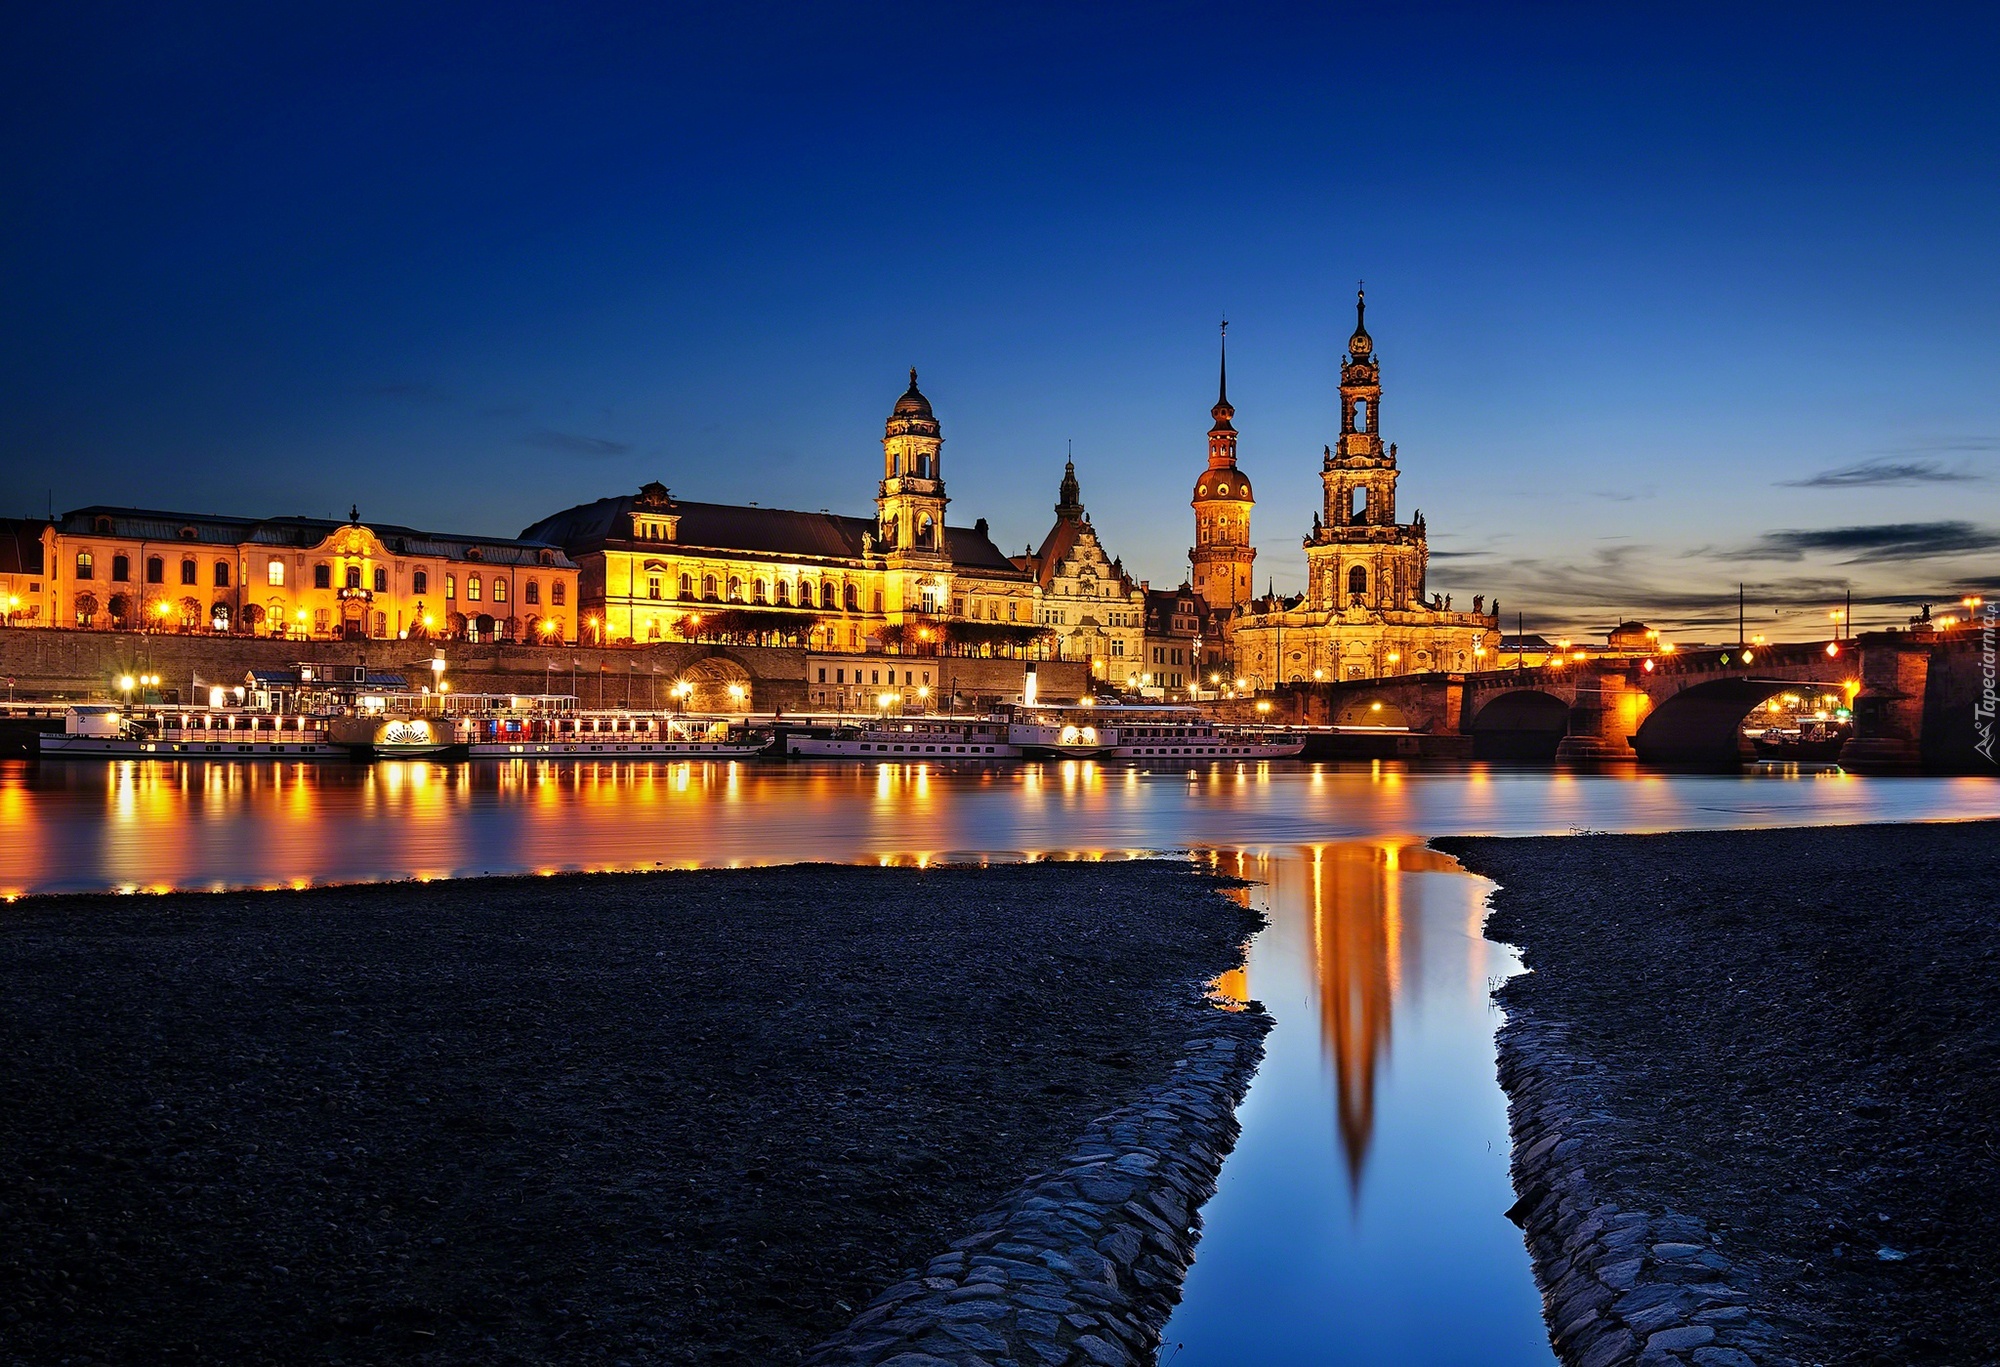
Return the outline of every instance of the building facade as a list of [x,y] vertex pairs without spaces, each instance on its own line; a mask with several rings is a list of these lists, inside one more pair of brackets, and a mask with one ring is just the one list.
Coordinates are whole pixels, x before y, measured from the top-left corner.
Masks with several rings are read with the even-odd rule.
[[1380,418],[1381,382],[1379,362],[1365,324],[1365,295],[1357,295],[1357,323],[1342,366],[1340,436],[1322,452],[1323,507],[1304,543],[1308,572],[1308,591],[1295,601],[1255,603],[1235,614],[1230,631],[1236,673],[1256,686],[1484,667],[1499,643],[1498,602],[1489,611],[1481,598],[1474,598],[1471,611],[1454,610],[1447,596],[1429,593],[1427,530],[1420,511],[1407,524],[1397,521],[1396,498],[1399,472],[1395,445],[1384,446]]
[[1140,658],[1144,634],[1144,596],[1141,589],[1124,571],[1121,562],[1106,551],[1082,503],[1072,460],[1066,464],[1055,508],[1056,520],[1038,548],[1026,553],[1015,562],[1032,577],[1037,593],[1037,621],[1053,633],[1053,652],[1057,658],[1089,663],[1093,680],[1119,686]]
[[1141,665],[1137,682],[1141,692],[1176,700],[1204,687],[1200,649],[1204,610],[1202,602],[1189,583],[1183,583],[1177,590],[1145,591],[1145,628]]
[[0,519],[0,622],[8,626],[46,627],[53,624],[46,593],[47,587],[43,533],[48,524],[38,519]]
[[348,522],[296,517],[253,519],[92,505],[65,514],[42,531],[49,621],[69,628],[254,634],[315,639],[435,637],[470,640],[574,641],[579,571],[557,546],[530,541],[437,534],[399,526],[363,524],[356,509]]
[[579,565],[585,640],[612,643],[690,638],[722,612],[733,627],[830,651],[862,651],[906,632],[918,638],[958,620],[1013,625],[1026,637],[1034,620],[1034,580],[994,546],[983,518],[968,528],[947,525],[941,428],[913,370],[909,388],[897,401],[886,423],[874,518],[678,500],[662,482],[565,510],[526,528],[523,539],[559,544]]

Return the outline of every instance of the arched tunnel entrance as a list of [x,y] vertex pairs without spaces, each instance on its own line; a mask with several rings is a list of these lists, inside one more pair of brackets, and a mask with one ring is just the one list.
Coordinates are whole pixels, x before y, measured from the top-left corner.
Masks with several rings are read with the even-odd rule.
[[1741,731],[1750,713],[1774,696],[1801,688],[1828,687],[1791,681],[1748,678],[1722,678],[1691,686],[1657,705],[1640,725],[1631,742],[1639,760],[1648,765],[1686,768],[1733,769],[1756,757]]
[[1561,698],[1539,690],[1525,689],[1504,693],[1488,702],[1473,718],[1473,754],[1475,759],[1512,763],[1553,764],[1559,744],[1568,730],[1570,705]]
[[756,704],[751,675],[740,663],[724,654],[706,657],[691,664],[676,681],[677,689],[684,687],[686,695],[682,700],[685,712],[738,713],[751,711]]
[[1343,701],[1333,718],[1334,725],[1346,727],[1409,728],[1409,719],[1403,709],[1393,700],[1383,697],[1360,697]]

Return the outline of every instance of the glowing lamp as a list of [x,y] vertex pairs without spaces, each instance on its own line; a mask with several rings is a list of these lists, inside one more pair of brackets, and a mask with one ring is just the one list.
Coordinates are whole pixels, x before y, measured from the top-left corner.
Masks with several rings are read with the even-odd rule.
[[1825,648],[1825,653],[1830,657],[1837,657],[1839,653],[1839,644],[1830,641]]

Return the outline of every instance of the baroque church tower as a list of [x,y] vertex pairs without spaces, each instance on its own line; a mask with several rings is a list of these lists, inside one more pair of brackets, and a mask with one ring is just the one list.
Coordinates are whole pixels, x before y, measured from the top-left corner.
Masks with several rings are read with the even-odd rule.
[[1395,500],[1398,474],[1395,447],[1383,445],[1380,422],[1381,372],[1365,322],[1365,293],[1357,292],[1357,324],[1340,371],[1341,417],[1337,447],[1328,447],[1323,457],[1324,508],[1305,544],[1310,577],[1308,597],[1312,607],[1326,612],[1350,609],[1397,610],[1423,603],[1428,556],[1426,530],[1420,518],[1407,525],[1397,524]]
[[928,399],[918,390],[916,369],[911,368],[909,389],[898,399],[885,425],[883,478],[878,488],[877,548],[895,565],[924,567],[946,563],[944,518],[947,501],[941,467],[941,430]]
[[1234,412],[1226,393],[1226,326],[1224,322],[1218,401],[1211,409],[1213,424],[1208,434],[1208,465],[1198,478],[1191,503],[1195,513],[1196,542],[1189,552],[1193,575],[1192,589],[1210,612],[1225,614],[1251,599],[1255,550],[1250,543],[1250,522],[1254,499],[1250,482],[1237,465],[1237,434],[1232,423]]

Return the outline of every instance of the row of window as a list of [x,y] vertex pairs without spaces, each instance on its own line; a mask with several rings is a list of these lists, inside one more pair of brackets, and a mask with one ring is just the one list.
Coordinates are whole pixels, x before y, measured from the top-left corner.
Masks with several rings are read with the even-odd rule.
[[[121,553],[111,557],[110,578],[111,582],[131,582],[131,557]],[[162,556],[147,557],[145,568],[145,583],[163,585],[166,581],[166,562]],[[95,556],[91,551],[80,551],[75,558],[75,577],[79,580],[95,579]],[[193,558],[183,558],[179,565],[179,584],[192,586],[199,583],[199,565]],[[229,587],[231,580],[230,561],[218,560],[213,563],[212,582],[216,587]]]
[[[714,574],[703,575],[697,596],[693,574],[681,573],[678,580],[678,598],[687,600],[744,603],[745,584],[741,577],[729,576],[725,582]],[[817,596],[813,584],[801,583],[798,587],[797,607],[835,610],[843,606],[850,612],[860,612],[860,588],[854,584],[845,585],[844,590],[829,582],[819,586]],[[787,581],[780,580],[771,588],[762,579],[751,582],[749,602],[762,605],[792,606],[791,588]],[[666,582],[664,574],[648,574],[646,588],[647,598],[664,602]],[[873,595],[873,611],[883,612],[883,594],[878,588]]]
[[[109,579],[113,583],[131,582],[131,557],[121,553],[111,556]],[[75,578],[80,581],[95,580],[95,552],[84,550],[75,555]],[[163,557],[151,556],[145,562],[145,583],[163,585],[166,581],[166,563]],[[211,576],[212,585],[222,589],[231,586],[231,563],[220,559],[213,562]],[[199,563],[186,557],[179,563],[179,583],[188,586],[199,584]],[[285,561],[274,557],[267,564],[267,584],[283,588],[287,575]],[[333,588],[333,567],[324,561],[313,567],[314,588]],[[363,590],[363,567],[352,564],[345,569],[343,587],[349,590]],[[375,593],[386,593],[389,587],[387,567],[373,567],[370,589]],[[430,591],[428,570],[420,568],[412,572],[412,593],[422,594]],[[507,579],[496,575],[491,578],[492,602],[507,602]],[[480,602],[484,586],[481,576],[473,575],[466,579],[466,598]],[[541,604],[541,582],[530,578],[523,587],[526,604]],[[559,580],[550,585],[549,602],[558,607],[566,604],[566,583]],[[457,598],[456,575],[445,575],[445,595],[447,599]]]
[[[920,671],[907,669],[903,671],[902,685],[906,687],[916,686],[920,682],[927,687],[931,682],[931,672],[927,669]],[[877,668],[868,671],[868,684],[875,686],[884,686],[883,669]],[[835,667],[835,684],[844,684],[848,682],[846,668]],[[886,670],[887,676],[886,685],[892,687],[897,686],[895,668]],[[828,682],[826,667],[818,667],[817,672],[817,683],[824,684]],[[854,684],[862,684],[863,670],[857,667],[852,670]],[[921,680],[916,677],[920,672]]]

